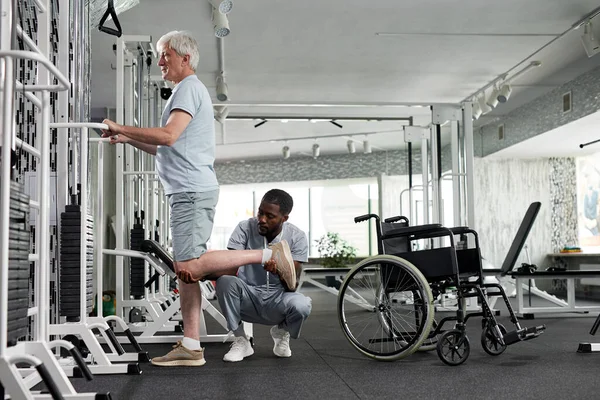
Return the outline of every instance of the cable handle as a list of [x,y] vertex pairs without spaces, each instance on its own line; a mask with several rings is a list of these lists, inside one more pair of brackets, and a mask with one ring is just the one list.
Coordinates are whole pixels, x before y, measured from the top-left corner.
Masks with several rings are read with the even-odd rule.
[[[105,33],[118,37],[122,37],[122,31],[114,5],[114,0],[108,0],[107,10],[100,21],[99,26],[99,30]],[[104,26],[104,22],[105,23],[109,16],[113,19],[116,29],[111,28]]]

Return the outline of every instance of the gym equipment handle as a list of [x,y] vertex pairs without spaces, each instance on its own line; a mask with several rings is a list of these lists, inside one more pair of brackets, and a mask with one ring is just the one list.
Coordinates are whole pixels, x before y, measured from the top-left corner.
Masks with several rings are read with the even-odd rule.
[[159,277],[160,277],[160,273],[156,272],[144,285],[145,288],[150,288],[154,282],[156,282]]
[[53,380],[48,370],[42,362],[35,367],[46,387],[51,396],[55,400],[65,400],[57,385]]
[[86,379],[89,381],[93,380],[93,376],[82,356],[78,349],[74,346],[73,348],[69,350],[70,353],[80,370]]
[[117,352],[119,356],[124,354],[125,352],[123,348],[119,342],[118,341],[111,327],[105,331],[107,335],[108,338],[114,347]]
[[[108,4],[107,9],[101,20],[99,24],[99,30],[103,32],[114,36],[121,37],[122,35],[122,30],[114,6],[114,0],[108,0]],[[115,29],[103,26],[109,16],[112,18],[117,29]]]
[[124,332],[128,338],[133,347],[134,347],[135,351],[139,353],[143,351],[143,350],[136,339],[132,332],[131,333],[130,329],[126,329]]

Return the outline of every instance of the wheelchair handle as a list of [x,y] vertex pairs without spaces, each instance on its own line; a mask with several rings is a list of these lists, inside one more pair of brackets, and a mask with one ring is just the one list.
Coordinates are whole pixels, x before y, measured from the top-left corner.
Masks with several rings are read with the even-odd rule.
[[374,218],[378,221],[376,222],[380,222],[380,219],[378,215],[374,214],[364,214],[366,215],[359,216],[354,218],[355,223],[363,222],[372,218]]

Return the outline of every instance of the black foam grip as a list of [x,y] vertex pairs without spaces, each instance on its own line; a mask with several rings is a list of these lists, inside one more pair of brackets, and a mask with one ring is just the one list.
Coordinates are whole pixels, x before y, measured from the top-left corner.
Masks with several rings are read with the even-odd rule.
[[93,380],[93,376],[82,356],[78,349],[74,346],[70,351],[70,353],[80,370],[84,377],[89,381]]
[[57,385],[52,379],[50,374],[44,364],[39,364],[36,368],[40,376],[52,398],[52,399],[57,400],[65,400]]
[[111,330],[110,328],[105,331],[110,341],[119,355],[123,355],[125,352],[122,346],[118,341],[112,329]]
[[143,351],[143,350],[136,339],[132,332],[131,333],[130,329],[127,329],[124,331],[129,340],[133,347],[134,347],[135,351],[139,353]]

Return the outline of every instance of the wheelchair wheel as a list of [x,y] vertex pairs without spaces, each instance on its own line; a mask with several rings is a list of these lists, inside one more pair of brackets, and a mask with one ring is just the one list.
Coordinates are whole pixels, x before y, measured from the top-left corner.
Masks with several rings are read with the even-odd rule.
[[457,329],[453,329],[443,333],[440,337],[437,346],[437,352],[440,359],[447,365],[454,366],[462,364],[468,357],[470,353],[470,344],[465,332]]
[[[440,335],[439,333],[438,335],[431,337],[425,339],[421,345],[417,350],[417,351],[422,352],[426,352],[434,350],[437,348],[438,339]],[[431,330],[432,329],[433,331],[437,326],[437,321],[434,319]]]
[[409,355],[417,349],[429,334],[434,316],[433,300],[429,284],[418,269],[406,260],[391,255],[378,255],[364,260],[355,266],[346,276],[338,293],[338,316],[342,330],[350,343],[359,351],[369,357],[382,361],[398,360]]
[[[496,334],[493,330],[490,324],[486,323],[482,332],[481,339],[481,343],[483,348],[485,352],[493,356],[496,356],[501,354],[506,350],[507,346],[499,341]],[[498,324],[498,327],[503,336],[507,333],[506,329],[502,324]]]

